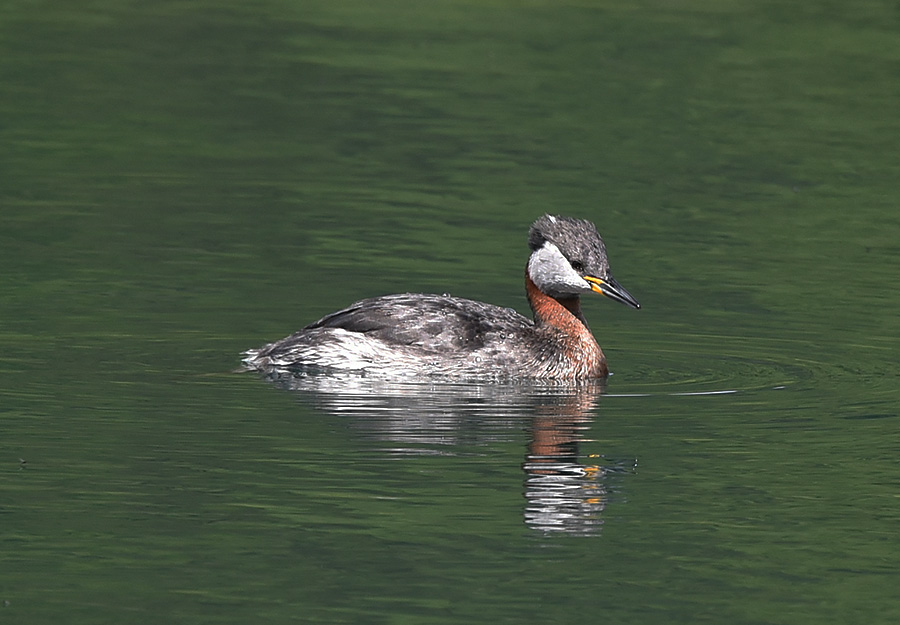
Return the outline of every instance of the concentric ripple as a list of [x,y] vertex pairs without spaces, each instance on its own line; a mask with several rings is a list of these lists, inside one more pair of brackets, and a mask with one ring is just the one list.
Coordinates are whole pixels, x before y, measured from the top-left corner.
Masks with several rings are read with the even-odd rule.
[[[609,396],[635,395],[711,395],[784,388],[807,384],[816,377],[816,370],[806,363],[782,361],[771,358],[749,358],[716,354],[692,354],[666,352],[647,355],[652,364],[634,365],[629,368],[623,368],[621,373],[614,372],[609,385]],[[638,359],[639,355],[632,354],[633,359]]]
[[[671,338],[666,341],[640,345],[634,340],[625,354],[607,353],[613,373],[608,390],[610,395],[709,395],[822,385],[846,375],[839,363],[829,359],[834,355],[819,349],[814,340],[802,339],[722,336],[713,334],[693,334]],[[821,354],[821,359],[816,360],[814,354]]]

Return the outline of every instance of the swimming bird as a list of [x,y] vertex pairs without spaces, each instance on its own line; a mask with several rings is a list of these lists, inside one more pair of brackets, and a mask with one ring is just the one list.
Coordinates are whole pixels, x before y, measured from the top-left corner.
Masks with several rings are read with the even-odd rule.
[[580,295],[595,292],[639,310],[640,303],[611,276],[605,245],[594,224],[586,220],[545,214],[531,225],[528,241],[531,252],[525,271],[526,294],[533,313],[533,321],[508,308],[453,296],[407,293],[363,299],[342,310],[334,312],[283,339],[243,353],[245,368],[262,371],[280,369],[363,373],[382,376],[441,376],[457,378],[517,378],[573,380],[608,376],[607,361],[581,310]]

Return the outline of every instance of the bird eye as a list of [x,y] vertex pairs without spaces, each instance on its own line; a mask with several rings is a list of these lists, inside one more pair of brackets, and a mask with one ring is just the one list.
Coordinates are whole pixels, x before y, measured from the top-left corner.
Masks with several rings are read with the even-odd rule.
[[579,272],[583,271],[584,267],[582,262],[575,260],[574,261],[570,261],[570,265],[575,271]]

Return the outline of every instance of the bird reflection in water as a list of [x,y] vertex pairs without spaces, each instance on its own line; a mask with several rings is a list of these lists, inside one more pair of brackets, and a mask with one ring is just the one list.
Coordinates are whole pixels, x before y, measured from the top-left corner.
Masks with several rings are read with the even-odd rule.
[[632,468],[619,465],[599,466],[595,457],[586,462],[579,446],[590,427],[598,401],[605,388],[604,379],[575,383],[520,382],[500,383],[407,383],[354,375],[321,375],[269,369],[265,374],[266,379],[280,387],[298,393],[303,400],[328,413],[350,417],[349,425],[369,439],[389,443],[388,452],[405,455],[453,455],[461,447],[513,441],[525,423],[532,436],[522,466],[524,472],[525,522],[528,527],[542,532],[587,535],[599,533],[602,522],[602,514],[608,502],[608,477]]
[[591,412],[602,389],[593,388],[584,393],[554,397],[555,401],[535,406],[535,413],[531,420],[531,439],[526,460],[523,464],[525,475],[525,496],[526,500],[525,521],[529,527],[547,532],[564,532],[574,534],[590,534],[598,532],[607,499],[605,482],[606,470],[598,465],[584,465],[581,460],[579,445],[590,425]]

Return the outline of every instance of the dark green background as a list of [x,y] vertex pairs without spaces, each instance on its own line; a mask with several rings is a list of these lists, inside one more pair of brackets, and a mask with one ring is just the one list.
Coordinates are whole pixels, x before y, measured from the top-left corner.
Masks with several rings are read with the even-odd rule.
[[[896,2],[288,2],[98,2],[6,2],[0,10],[0,596],[0,620],[19,623],[274,622],[355,623],[750,623],[895,622],[900,618],[899,316],[900,216],[900,11]],[[276,339],[358,298],[396,291],[448,292],[526,310],[522,284],[527,225],[545,211],[594,219],[605,237],[616,277],[645,306],[639,313],[599,298],[585,301],[586,314],[612,365],[609,395],[588,409],[579,453],[583,464],[607,466],[602,524],[592,536],[545,535],[523,524],[523,461],[542,390],[414,386],[387,392],[402,408],[388,411],[372,389],[290,393],[235,370],[242,350]],[[451,423],[415,419],[429,412],[463,417]]]

